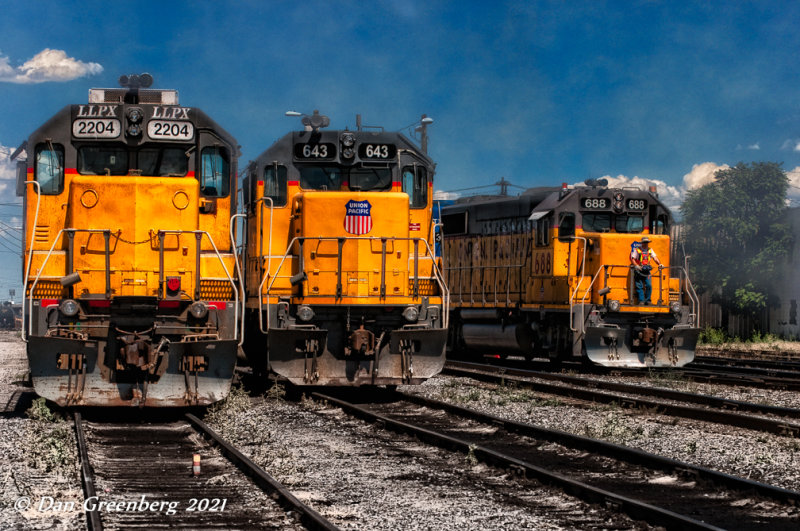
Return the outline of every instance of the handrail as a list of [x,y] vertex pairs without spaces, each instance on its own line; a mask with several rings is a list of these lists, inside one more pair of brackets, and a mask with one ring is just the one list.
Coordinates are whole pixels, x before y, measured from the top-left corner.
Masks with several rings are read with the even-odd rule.
[[[686,292],[691,302],[692,309],[689,315],[695,317],[695,325],[699,327],[699,300],[693,287],[687,271],[683,266],[668,266],[670,267],[659,266],[659,297],[662,297],[663,287],[663,281],[661,271],[665,270],[669,271],[675,269],[679,271],[679,281],[685,278],[687,285]],[[606,272],[608,268],[622,267],[626,269],[630,269],[631,265],[615,264],[601,264],[598,268],[589,285],[580,300],[581,308],[581,328],[577,329],[571,328],[572,331],[585,332],[583,312],[586,300],[590,295],[593,287],[599,276],[601,271]],[[577,292],[577,286],[570,300],[570,319],[572,322],[573,304],[573,300]],[[608,286],[607,281],[607,274],[604,277],[604,288]],[[680,296],[684,291],[679,288],[678,292]],[[628,286],[629,294],[632,287]]]
[[[262,280],[259,286],[258,294],[259,322],[260,331],[265,334],[267,333],[263,326],[263,306],[261,294],[263,289],[263,285],[271,269],[272,250],[271,249],[273,229],[272,228],[274,207],[274,203],[271,197],[266,196],[259,198],[256,202],[257,206],[260,203],[259,211],[262,215],[262,219],[258,220],[258,242],[259,246],[258,267],[262,274]],[[267,199],[269,203],[270,217],[269,230],[268,249],[266,275],[264,272],[263,262],[265,256],[263,252],[263,211]]]
[[[197,230],[159,230],[155,232],[159,239],[159,253],[161,257],[159,268],[159,290],[161,294],[163,287],[163,236],[167,234],[194,234],[198,239],[198,257],[201,255],[200,242],[203,234],[207,236],[217,257],[220,262],[235,295],[235,323],[239,322],[239,293],[224,261],[212,237],[207,231]],[[59,230],[43,262],[39,268],[36,278],[30,288],[29,310],[32,314],[33,294],[45,268],[57,244],[65,232],[77,232],[110,234],[110,229],[82,229],[68,228]],[[106,239],[106,294],[110,297],[110,269],[108,239]],[[234,328],[234,339],[239,339],[239,329]],[[28,336],[32,334],[32,319],[29,324]],[[199,283],[200,272],[198,267],[196,274]],[[26,275],[26,290],[27,286],[28,275]]]
[[[580,279],[575,288],[575,289],[570,297],[570,330],[574,332],[578,330],[573,327],[573,301],[583,280],[585,269],[585,261],[588,242],[587,238],[579,236],[573,236],[573,240],[583,240],[584,243],[582,257],[581,272]],[[583,317],[583,305],[582,308],[582,312],[581,317]],[[591,289],[591,283],[588,289]],[[585,299],[585,292],[584,294],[584,301]],[[592,282],[593,284],[594,278]]]
[[[384,250],[386,241],[410,241],[423,242],[428,253],[424,256],[430,256],[435,279],[442,295],[442,319],[444,328],[448,327],[449,317],[449,292],[442,273],[436,263],[435,256],[428,241],[423,238],[399,237],[372,237],[352,236],[348,237],[335,236],[331,237],[294,237],[289,243],[286,250],[277,267],[277,272],[281,270],[295,243],[302,246],[305,240],[310,240],[320,242],[326,241],[337,242],[350,240],[361,241],[381,241]],[[259,286],[259,316],[262,333],[267,333],[263,328],[261,317],[262,301],[264,296],[269,298],[272,287],[278,276],[270,276],[271,270],[267,270]],[[263,292],[263,287],[269,277],[270,279],[266,293]],[[267,311],[267,330],[269,329],[271,316]],[[385,272],[385,262],[382,262],[382,279]],[[339,245],[339,256],[341,256],[342,245]],[[386,298],[385,292],[379,298]],[[366,297],[372,296],[356,296],[355,298]],[[301,268],[302,270],[302,255],[301,258]],[[340,270],[337,275],[341,274]]]
[[[37,196],[37,201],[33,226],[31,230],[31,237],[30,244],[28,248],[28,258],[23,287],[22,300],[22,310],[21,339],[26,343],[28,342],[28,338],[25,332],[25,311],[24,311],[26,295],[25,296],[32,262],[33,250],[33,244],[35,239],[36,229],[38,222],[38,217],[41,197],[40,182],[33,180],[35,181],[25,181],[25,184],[31,184],[35,185]],[[30,295],[33,295],[32,290]]]
[[239,323],[240,329],[239,341],[238,346],[241,347],[244,341],[245,328],[244,324],[245,304],[246,297],[242,271],[237,250],[237,241],[235,234],[237,228],[234,220],[240,217],[245,219],[247,215],[238,213],[231,216],[229,224],[230,230],[231,245],[232,245],[235,264],[235,268],[237,272],[239,283],[239,290],[241,294],[241,312],[242,318]]

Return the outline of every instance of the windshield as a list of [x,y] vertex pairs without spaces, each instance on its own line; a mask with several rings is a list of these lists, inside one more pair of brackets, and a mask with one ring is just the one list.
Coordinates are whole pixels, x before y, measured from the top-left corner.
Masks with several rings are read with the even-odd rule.
[[128,151],[125,147],[103,146],[85,146],[78,149],[78,172],[83,175],[128,175],[130,170],[137,170],[141,175],[150,176],[185,176],[188,171],[188,159],[184,148],[156,147]]
[[166,148],[162,149],[154,148],[141,149],[138,153],[138,166],[143,175],[162,176],[185,176],[188,168],[188,159],[183,148]]
[[301,188],[308,190],[341,190],[344,185],[353,191],[386,191],[391,190],[392,182],[391,168],[342,168],[335,166],[299,166]]
[[613,224],[614,231],[618,233],[641,233],[644,227],[644,217],[640,215],[629,215],[625,214],[617,215],[613,215],[609,213],[584,213],[582,216],[583,230],[586,232],[610,232]]

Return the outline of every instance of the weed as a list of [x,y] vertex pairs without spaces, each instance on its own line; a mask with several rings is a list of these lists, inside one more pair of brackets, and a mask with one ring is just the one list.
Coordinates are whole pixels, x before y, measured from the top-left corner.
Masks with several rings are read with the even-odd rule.
[[466,459],[470,466],[474,466],[478,464],[478,460],[475,454],[476,444],[475,446],[474,444],[469,446],[468,452],[466,458]]
[[31,420],[46,422],[56,422],[61,419],[61,415],[50,410],[50,409],[45,398],[41,397],[34,400],[32,404],[25,413]]
[[44,398],[37,398],[26,412],[32,422],[26,424],[25,431],[26,440],[25,455],[28,464],[34,468],[47,472],[54,471],[63,472],[68,475],[74,473],[77,460],[77,449],[75,437],[71,424],[64,419],[60,413],[51,411]]
[[686,451],[689,455],[692,455],[696,453],[697,449],[697,442],[693,440],[688,443],[687,442]]
[[230,421],[238,414],[246,411],[251,408],[251,404],[249,394],[240,386],[236,385],[231,387],[229,394],[225,399],[210,406],[204,418],[205,422],[214,424],[223,425]]
[[699,339],[700,344],[721,345],[725,343],[727,336],[724,330],[717,328],[706,327],[700,334]]
[[267,398],[277,400],[283,400],[287,393],[285,384],[276,382],[268,389],[266,394]]

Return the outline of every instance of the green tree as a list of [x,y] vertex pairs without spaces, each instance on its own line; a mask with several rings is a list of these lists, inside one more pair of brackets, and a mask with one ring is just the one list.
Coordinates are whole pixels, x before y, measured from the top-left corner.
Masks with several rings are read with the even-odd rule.
[[781,264],[791,252],[793,237],[786,219],[786,199],[789,181],[780,164],[771,162],[754,162],[749,165],[741,163],[732,168],[718,171],[714,182],[689,192],[681,210],[685,225],[685,249],[689,255],[693,281],[700,291],[710,290],[714,301],[736,313],[754,315],[777,301],[772,281]]

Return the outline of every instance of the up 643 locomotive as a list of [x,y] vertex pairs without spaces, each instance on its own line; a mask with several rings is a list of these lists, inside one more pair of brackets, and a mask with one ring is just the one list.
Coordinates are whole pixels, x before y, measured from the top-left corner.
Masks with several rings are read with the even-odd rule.
[[239,342],[238,327],[240,283],[235,274],[235,252],[230,229],[235,208],[238,147],[235,139],[198,108],[180,106],[177,91],[148,89],[153,79],[147,74],[120,77],[121,89],[90,89],[88,103],[66,106],[32,134],[15,155],[27,153],[27,160],[18,157],[18,193],[24,197],[24,239],[23,272],[25,288],[23,333],[35,392],[61,405],[100,406],[176,406],[209,404],[225,397],[229,391]]
[[[531,189],[516,197],[495,197],[464,200],[443,208],[445,272],[452,296],[451,342],[454,348],[491,353],[521,353],[528,357],[545,356],[557,359],[586,358],[600,365],[622,367],[681,366],[693,360],[698,334],[698,301],[684,267],[670,263],[670,214],[654,190],[608,188],[606,180],[594,180],[585,186]],[[649,300],[637,301],[634,295],[634,271],[630,257],[645,235],[662,264],[651,269],[652,294]]]
[[304,130],[287,133],[248,166],[243,184],[247,219],[246,272],[246,353],[256,371],[264,373],[268,369],[298,385],[394,385],[402,383],[418,383],[437,374],[443,368],[447,333],[447,290],[433,253],[432,190],[434,162],[402,134],[375,130],[325,130],[330,120],[316,111],[303,117]]

